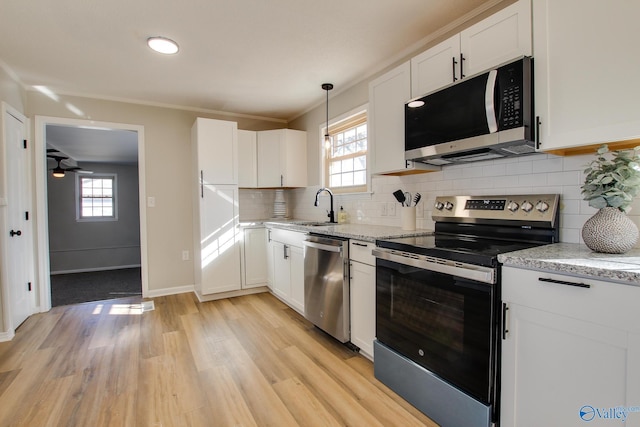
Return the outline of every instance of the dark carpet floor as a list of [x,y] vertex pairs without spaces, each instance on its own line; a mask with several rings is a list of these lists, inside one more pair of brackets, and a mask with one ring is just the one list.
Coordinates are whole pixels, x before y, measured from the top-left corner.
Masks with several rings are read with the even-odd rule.
[[121,298],[136,295],[141,295],[141,268],[129,268],[125,269],[92,272],[51,275],[52,307],[86,302]]

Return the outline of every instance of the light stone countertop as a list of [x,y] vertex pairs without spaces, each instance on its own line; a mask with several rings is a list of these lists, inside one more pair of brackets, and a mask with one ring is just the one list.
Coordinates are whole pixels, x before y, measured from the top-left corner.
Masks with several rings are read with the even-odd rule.
[[622,255],[597,253],[592,251],[583,244],[557,243],[498,255],[498,260],[506,266],[518,267],[580,277],[596,279],[640,286],[640,249],[633,249]]
[[262,222],[267,226],[288,229],[293,231],[306,232],[334,236],[371,242],[375,242],[378,239],[405,237],[433,234],[433,230],[425,229],[417,229],[413,231],[404,230],[400,227],[365,224],[352,224],[350,223],[325,225],[316,221],[292,220],[277,221],[271,220],[266,220]]

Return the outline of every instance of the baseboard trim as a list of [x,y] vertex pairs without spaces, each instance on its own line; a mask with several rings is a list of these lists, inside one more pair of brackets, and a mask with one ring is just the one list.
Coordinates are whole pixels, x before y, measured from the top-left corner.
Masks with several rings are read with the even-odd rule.
[[126,265],[106,267],[89,268],[83,269],[65,270],[55,271],[51,271],[50,274],[53,275],[69,274],[76,273],[92,272],[107,271],[124,269],[135,268],[140,268],[141,266],[139,263],[134,265]]
[[179,294],[191,292],[194,292],[194,285],[186,285],[184,286],[174,287],[155,290],[147,290],[145,293],[143,290],[143,298],[150,298],[166,296]]
[[10,331],[6,332],[0,332],[0,342],[4,342],[11,341],[15,336],[15,332],[13,331]]

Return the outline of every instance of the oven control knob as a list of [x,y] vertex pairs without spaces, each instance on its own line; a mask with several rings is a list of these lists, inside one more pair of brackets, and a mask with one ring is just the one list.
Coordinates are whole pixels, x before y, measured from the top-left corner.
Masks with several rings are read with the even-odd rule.
[[542,213],[546,212],[549,208],[550,207],[549,204],[543,201],[539,201],[536,205],[536,209],[540,212]]
[[516,212],[519,208],[520,207],[519,204],[514,201],[510,201],[507,206],[507,209],[512,212]]
[[454,205],[450,202],[446,202],[444,208],[447,210],[451,211],[453,209]]
[[438,201],[435,204],[435,208],[438,210],[442,210],[444,208],[444,204],[442,202]]
[[523,211],[528,213],[529,212],[533,209],[533,205],[530,202],[526,201],[522,204],[522,209]]

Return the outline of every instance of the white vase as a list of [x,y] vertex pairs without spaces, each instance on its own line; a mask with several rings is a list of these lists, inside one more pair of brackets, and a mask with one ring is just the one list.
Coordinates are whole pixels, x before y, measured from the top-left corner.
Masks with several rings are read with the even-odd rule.
[[586,245],[593,251],[602,253],[621,254],[627,252],[637,243],[639,236],[638,228],[632,220],[628,218],[626,214],[617,208],[611,207],[606,207],[601,209],[589,219],[587,220],[582,229],[582,237]]

